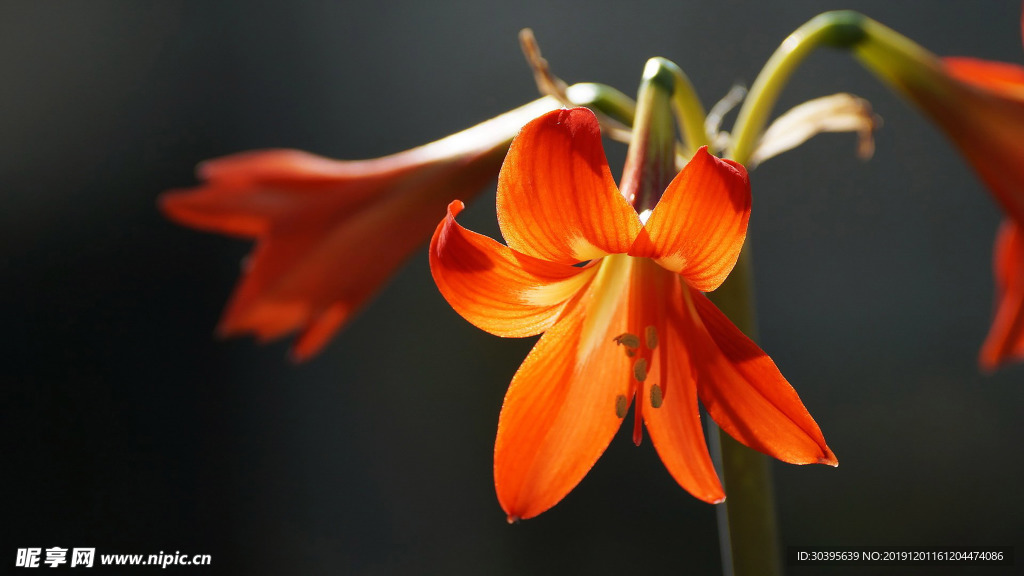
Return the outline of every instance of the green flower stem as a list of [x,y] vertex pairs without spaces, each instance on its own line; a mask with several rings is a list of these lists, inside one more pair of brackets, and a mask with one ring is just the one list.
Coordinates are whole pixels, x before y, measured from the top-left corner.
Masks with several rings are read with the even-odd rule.
[[687,149],[685,153],[686,158],[690,158],[696,151],[700,147],[708,144],[708,137],[704,129],[704,123],[706,116],[705,110],[690,80],[677,65],[663,58],[655,58],[659,65],[671,74],[673,82],[673,109],[678,119]]
[[[782,574],[782,569],[770,461],[767,457],[742,445],[709,422],[712,451],[723,478],[727,500],[718,510],[724,574],[728,576],[773,576]],[[854,12],[839,11],[822,14],[807,22],[788,37],[770,58],[756,79],[738,115],[727,156],[743,164],[747,163],[759,140],[781,92],[795,70],[812,51],[822,46],[849,48],[864,38],[864,17]],[[742,251],[736,266],[724,284],[709,297],[746,334],[756,341],[755,309],[753,300],[752,261],[748,242]]]
[[[708,138],[704,130],[705,110],[690,80],[678,66],[665,58],[653,58],[647,63],[652,73],[661,78],[660,82],[671,95],[671,106],[677,117],[686,148],[684,151],[688,159],[700,146],[708,144]],[[567,88],[566,95],[573,104],[594,109],[628,126],[632,126],[636,115],[636,102],[617,90],[606,85],[594,83],[578,83]]]
[[[720,429],[710,419],[708,423],[711,450],[723,480],[727,499],[717,509],[723,568],[725,576],[774,576],[782,574],[780,551],[773,491],[770,458],[744,446]],[[756,318],[753,294],[752,260],[748,243],[742,250],[736,266],[724,284],[708,297],[749,337],[756,340]]]
[[[958,88],[943,71],[941,61],[931,53],[898,33],[856,12],[839,11],[820,14],[790,35],[768,61],[753,85],[735,124],[729,157],[745,164],[754,149],[782,89],[796,68],[811,51],[821,46],[846,49],[868,69],[893,88],[922,105],[949,97]],[[712,424],[711,445],[724,480],[727,499],[718,512],[725,574],[737,576],[770,576],[782,573],[776,515],[774,506],[770,461],[767,457],[743,446]],[[721,287],[709,296],[728,317],[749,337],[756,339],[750,251],[748,243],[731,275]]]
[[[661,193],[677,172],[674,164],[675,136],[672,113],[678,118],[690,154],[708,141],[704,128],[704,110],[689,81],[677,66],[659,57],[648,61],[638,95],[632,138],[620,189],[639,211],[655,207]],[[712,444],[721,456],[720,463],[729,504],[719,507],[719,526],[725,574],[770,576],[781,574],[781,568],[769,463],[766,457],[743,446],[725,434],[712,433]],[[755,332],[750,251],[744,248],[736,267],[726,282],[714,294],[715,303],[746,333],[753,336]]]
[[607,85],[596,83],[579,83],[569,86],[566,90],[566,95],[572,104],[579,106],[584,106],[600,112],[628,126],[632,125],[636,110],[636,102],[621,92]]
[[919,45],[891,29],[862,15],[862,27],[864,38],[849,48],[854,56],[867,69],[875,74],[884,82],[914,101],[917,95],[926,94],[929,100],[941,100],[949,97],[956,89],[956,82],[950,79],[939,58]]
[[738,115],[732,134],[731,147],[727,155],[740,163],[746,163],[763,132],[769,116],[782,90],[794,71],[811,52],[822,46],[848,48],[860,42],[865,37],[864,24],[867,19],[858,13],[850,11],[835,11],[821,14],[810,20],[787,37],[762,69],[750,90]]

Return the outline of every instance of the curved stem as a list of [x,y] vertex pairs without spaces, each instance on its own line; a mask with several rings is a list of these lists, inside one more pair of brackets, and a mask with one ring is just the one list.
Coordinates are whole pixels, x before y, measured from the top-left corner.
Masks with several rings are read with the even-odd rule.
[[636,102],[625,94],[609,86],[598,83],[578,83],[570,86],[566,89],[566,95],[573,105],[588,107],[600,112],[628,126],[632,125],[636,110]]
[[[782,574],[781,558],[773,493],[770,459],[744,446],[713,425],[709,424],[712,450],[724,482],[727,500],[718,510],[724,574],[728,576],[774,576]],[[821,46],[850,48],[864,38],[863,15],[848,11],[823,13],[809,21],[786,38],[758,75],[745,100],[735,123],[727,156],[743,164],[748,162],[782,90],[795,70],[812,51]],[[708,297],[749,337],[756,340],[755,316],[753,299],[752,262],[748,243],[743,250],[735,268],[723,285]]]
[[672,104],[673,110],[677,117],[686,147],[685,154],[687,158],[691,157],[700,147],[708,144],[708,137],[704,129],[706,114],[705,110],[690,80],[680,68],[672,62],[662,58],[655,58],[657,62],[672,75],[673,83],[673,95]]
[[854,45],[864,38],[863,22],[867,19],[858,13],[850,11],[835,11],[821,14],[810,20],[787,37],[768,61],[757,77],[738,115],[732,134],[732,141],[728,156],[741,163],[746,163],[759,139],[781,91],[798,65],[814,50],[821,46],[846,48]]
[[[700,147],[710,143],[704,129],[706,114],[701,101],[688,77],[677,65],[664,58],[652,58],[647,65],[657,67],[667,90],[671,91],[671,104],[678,121],[685,145],[683,152],[687,159]],[[573,104],[594,109],[628,126],[632,126],[636,113],[636,102],[614,88],[599,83],[578,83],[567,88],[566,95]]]
[[864,40],[850,47],[852,55],[866,68],[875,74],[884,82],[918,104],[949,98],[956,89],[956,82],[950,79],[939,58],[921,46],[891,29],[871,19],[863,17]]

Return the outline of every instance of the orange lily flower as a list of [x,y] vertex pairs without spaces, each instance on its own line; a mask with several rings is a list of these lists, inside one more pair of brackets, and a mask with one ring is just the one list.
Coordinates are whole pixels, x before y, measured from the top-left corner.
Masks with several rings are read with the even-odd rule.
[[418,246],[427,240],[451,199],[473,197],[495,177],[512,137],[525,122],[559,105],[552,98],[544,98],[434,143],[375,160],[338,161],[295,150],[273,150],[246,152],[206,162],[197,168],[204,185],[194,189],[166,193],[160,197],[160,207],[169,219],[194,228],[258,241],[219,324],[218,333],[224,337],[249,333],[266,342],[296,331],[300,333],[291,351],[293,360],[302,361],[317,353],[390,277]]
[[588,472],[613,438],[632,403],[634,408],[633,442],[640,443],[642,421],[671,476],[695,497],[714,504],[725,497],[711,462],[700,421],[698,398],[721,428],[746,445],[789,463],[837,463],[814,420],[770,358],[730,322],[701,292],[717,289],[734,266],[745,237],[751,201],[747,171],[739,164],[713,157],[703,147],[669,185],[653,210],[638,214],[613,181],[602,146],[598,122],[590,111],[579,108],[551,112],[527,124],[514,140],[499,175],[497,197],[498,221],[507,246],[465,229],[455,222],[463,203],[453,201],[431,240],[430,263],[435,282],[452,307],[471,323],[497,336],[520,337],[544,333],[511,381],[501,412],[495,448],[494,476],[498,498],[510,521],[533,517],[559,502]]
[[[1024,221],[1024,88],[1024,66],[962,57],[946,57],[943,61],[950,75],[979,92],[986,101],[982,106],[994,106],[988,123],[979,126],[991,126],[991,136],[979,134],[979,138],[992,138],[984,149],[978,149],[978,143],[960,143],[961,149],[1010,215],[999,229],[994,249],[995,312],[993,322],[979,354],[979,363],[984,370],[992,371],[1005,362],[1024,360],[1024,247],[1019,224]],[[999,147],[1001,157],[985,157],[991,153],[989,147]]]
[[1024,289],[1020,286],[1024,273],[1024,253],[1018,245],[1021,241],[1017,230],[1024,221],[1024,67],[1014,64],[963,57],[938,58],[890,30],[869,20],[866,24],[867,38],[853,49],[869,69],[873,69],[918,105],[947,135],[971,165],[1008,215],[996,241],[995,258],[996,307],[994,320],[979,356],[979,363],[984,370],[993,370],[1007,361],[1024,359]]

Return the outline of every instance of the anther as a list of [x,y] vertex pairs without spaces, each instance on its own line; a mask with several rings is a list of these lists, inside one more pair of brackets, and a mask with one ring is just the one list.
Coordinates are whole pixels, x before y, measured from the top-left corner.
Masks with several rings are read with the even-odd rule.
[[624,333],[612,339],[618,344],[624,346],[628,349],[637,349],[640,345],[639,337],[630,333]]
[[616,416],[621,419],[625,417],[627,413],[628,407],[628,398],[624,395],[620,394],[616,396],[615,410]]
[[657,384],[652,384],[650,388],[650,403],[652,407],[656,409],[661,407],[663,400],[663,392],[661,387]]
[[647,360],[643,358],[639,358],[636,362],[633,367],[633,372],[635,379],[639,382],[645,382],[647,375]]
[[658,340],[657,331],[654,325],[650,326],[647,326],[645,330],[645,341],[646,345],[649,350],[653,350],[657,348],[658,344]]

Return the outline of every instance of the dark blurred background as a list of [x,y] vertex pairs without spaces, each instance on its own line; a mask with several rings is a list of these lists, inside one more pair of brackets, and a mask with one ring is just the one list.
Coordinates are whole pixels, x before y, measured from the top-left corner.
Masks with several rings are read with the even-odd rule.
[[[174,571],[225,574],[714,574],[720,567],[714,509],[678,489],[647,441],[637,449],[623,432],[579,487],[558,506],[534,520],[508,527],[494,495],[491,472],[494,431],[505,387],[533,341],[492,338],[452,313],[430,280],[425,252],[417,254],[370,306],[314,360],[299,366],[286,360],[287,341],[262,347],[249,340],[216,341],[212,333],[249,244],[176,227],[159,216],[154,201],[162,190],[194,185],[193,166],[206,158],[262,147],[294,147],[337,158],[372,158],[433,140],[536,98],[532,78],[516,43],[517,30],[532,26],[554,71],[569,81],[600,81],[634,94],[646,58],[664,55],[684,68],[709,106],[738,81],[749,83],[784,36],[825,9],[857,8],[938,52],[1021,62],[1020,3],[943,1],[720,1],[454,2],[40,0],[3,2],[0,20],[0,292],[4,358],[2,373],[3,535],[0,564],[12,567],[17,547],[97,547],[98,553],[205,553],[213,556],[213,567]],[[868,98],[885,121],[872,161],[859,162],[851,135],[829,135],[760,167],[752,176],[756,204],[751,224],[762,344],[798,390],[841,461],[839,469],[774,464],[781,529],[786,545],[1012,545],[1024,553],[1023,366],[981,376],[975,362],[992,310],[991,249],[1000,211],[941,134],[842,53],[814,53],[783,94],[779,111],[812,97],[847,90]],[[466,211],[467,226],[496,235],[492,192]],[[862,568],[830,569],[829,574],[897,574],[906,570]],[[612,163],[621,165],[622,146],[612,145]]]

